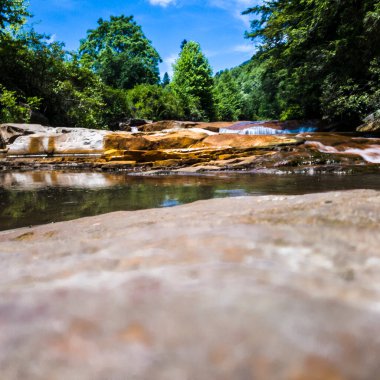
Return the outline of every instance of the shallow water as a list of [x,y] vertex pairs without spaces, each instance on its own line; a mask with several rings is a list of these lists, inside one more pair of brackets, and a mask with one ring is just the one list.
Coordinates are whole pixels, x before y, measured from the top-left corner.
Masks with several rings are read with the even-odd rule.
[[274,175],[252,174],[229,174],[182,176],[133,176],[122,174],[45,172],[25,172],[21,173],[0,173],[0,230],[67,220],[121,210],[134,210],[161,207],[169,207],[204,199],[251,195],[268,195],[272,194],[291,195],[340,190],[359,189],[380,189],[380,178],[378,174],[346,175]]

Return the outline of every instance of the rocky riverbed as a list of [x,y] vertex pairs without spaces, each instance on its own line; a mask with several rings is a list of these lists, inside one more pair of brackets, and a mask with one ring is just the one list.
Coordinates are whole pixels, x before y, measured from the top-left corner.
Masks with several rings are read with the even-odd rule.
[[205,379],[374,380],[380,372],[380,287],[380,237],[378,230],[380,219],[380,192],[359,190],[297,196],[244,197],[203,201],[173,208],[114,213],[67,222],[0,232],[0,256],[2,271],[0,282],[0,373],[3,380],[118,379]]
[[[226,171],[289,172],[305,173],[324,172],[344,173],[359,172],[364,170],[378,172],[380,163],[380,138],[370,138],[365,135],[328,132],[311,132],[284,134],[278,132],[289,132],[291,126],[297,132],[306,128],[287,123],[271,122],[253,123],[254,127],[250,129],[245,126],[220,123],[159,122],[145,126],[137,132],[116,132],[82,129],[54,128],[37,125],[3,124],[0,128],[0,170],[70,169],[79,170],[158,172],[176,171],[185,172]],[[267,131],[267,135],[237,134],[242,132],[249,133],[256,131]]]

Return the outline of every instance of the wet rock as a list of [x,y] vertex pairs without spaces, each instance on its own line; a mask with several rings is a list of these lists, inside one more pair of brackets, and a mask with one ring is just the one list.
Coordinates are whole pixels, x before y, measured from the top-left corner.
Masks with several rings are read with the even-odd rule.
[[[198,126],[206,127],[206,123],[180,122],[189,128],[176,129],[172,123],[171,128],[157,132],[143,132],[139,133],[117,132],[76,128],[52,128],[39,125],[26,125],[8,124],[0,126],[0,170],[10,170],[23,168],[30,169],[49,164],[49,168],[100,168],[106,164],[106,170],[125,170],[134,161],[139,170],[148,170],[152,167],[177,168],[193,170],[191,166],[216,167],[220,170],[270,170],[279,168],[290,171],[343,172],[361,171],[363,166],[370,168],[380,164],[380,139],[359,137],[352,134],[336,133],[304,133],[296,135],[258,135],[218,134]],[[64,154],[68,158],[63,163],[58,157]],[[113,162],[113,166],[106,163]],[[127,166],[122,165],[123,160]],[[23,155],[23,161],[19,159]]]
[[380,327],[379,302],[380,260],[378,227],[380,222],[380,192],[360,191],[292,196],[243,197],[205,201],[169,209],[157,209],[135,212],[121,212],[68,222],[0,232],[0,257],[3,269],[0,284],[0,371],[3,380],[88,379],[95,380],[112,379],[242,379],[315,379],[374,380],[380,371],[380,339],[376,333]]
[[380,162],[380,138],[363,138],[350,135],[338,134],[329,133],[331,134],[323,134],[301,135],[307,140],[305,146],[310,147],[322,153],[339,156],[341,155],[350,156],[357,156],[362,158],[365,162],[379,164]]

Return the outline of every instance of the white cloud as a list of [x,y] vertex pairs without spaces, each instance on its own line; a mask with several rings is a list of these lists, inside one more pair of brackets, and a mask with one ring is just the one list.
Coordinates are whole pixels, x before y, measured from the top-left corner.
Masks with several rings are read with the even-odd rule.
[[50,44],[55,42],[57,38],[56,34],[52,34],[46,42],[49,44]]
[[247,53],[253,55],[257,50],[257,48],[252,44],[240,44],[242,45],[238,45],[233,48],[233,51],[241,53]]
[[251,0],[209,0],[209,4],[212,6],[223,9],[229,12],[236,18],[242,21],[247,29],[250,25],[250,16],[246,15],[242,15],[242,12],[256,4],[260,4],[262,0],[255,0],[257,1]]
[[149,3],[152,5],[157,5],[163,7],[167,7],[169,5],[174,5],[176,2],[176,0],[149,0]]

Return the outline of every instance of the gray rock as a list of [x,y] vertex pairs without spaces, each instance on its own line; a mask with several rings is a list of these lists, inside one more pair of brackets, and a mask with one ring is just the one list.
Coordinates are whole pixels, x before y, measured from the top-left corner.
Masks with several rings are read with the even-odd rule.
[[0,141],[2,141],[4,145],[8,145],[14,142],[18,137],[40,133],[48,133],[54,131],[54,128],[45,127],[39,124],[26,124],[8,123],[0,124]]
[[157,209],[133,212],[121,212],[31,228],[0,232],[0,257],[2,269],[0,284],[0,373],[3,380],[84,379],[98,380],[111,379],[195,379],[199,380],[222,379],[320,379],[374,380],[380,372],[380,287],[380,233],[380,192],[362,190],[300,196],[245,197],[204,201],[169,209]]
[[57,154],[76,154],[87,153],[94,154],[103,152],[103,138],[107,132],[102,130],[94,130],[82,128],[47,127],[37,124],[0,124],[0,139],[4,147],[8,145],[8,155],[24,155]]

